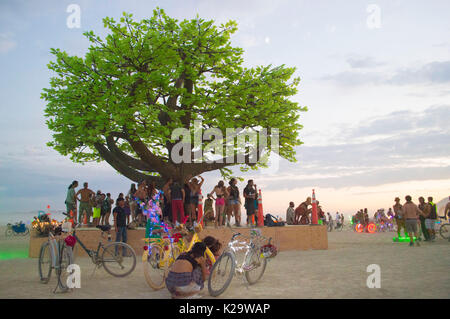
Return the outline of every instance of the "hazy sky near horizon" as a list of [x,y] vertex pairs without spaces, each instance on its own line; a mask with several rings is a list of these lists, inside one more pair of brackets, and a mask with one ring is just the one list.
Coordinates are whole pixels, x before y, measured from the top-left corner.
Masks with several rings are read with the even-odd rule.
[[[39,98],[43,88],[48,87],[51,73],[46,66],[51,59],[50,48],[59,48],[73,55],[84,56],[89,45],[82,33],[91,30],[103,37],[106,33],[101,20],[107,16],[118,18],[125,11],[133,14],[135,19],[148,18],[156,6],[163,8],[167,14],[180,20],[194,18],[196,14],[219,23],[232,19],[238,22],[239,30],[232,38],[232,44],[244,48],[245,66],[286,64],[297,68],[296,74],[302,78],[295,100],[310,109],[299,119],[304,128],[300,134],[304,144],[297,148],[297,164],[282,160],[276,174],[263,170],[250,174],[263,191],[263,203],[266,211],[283,214],[290,200],[298,204],[315,189],[325,211],[351,213],[366,206],[371,210],[392,206],[394,196],[434,196],[437,201],[450,194],[450,38],[449,1],[305,1],[252,1],[174,1],[120,1],[116,0],[80,1],[38,1],[2,0],[0,4],[0,104],[2,112],[0,130],[0,214],[44,209],[49,203],[53,209],[64,209],[65,190],[72,180],[89,181],[92,189],[117,194],[128,190],[130,182],[105,164],[75,164],[44,144],[52,139],[42,114],[46,103]],[[67,28],[68,4],[78,4],[81,9],[81,28]],[[380,10],[380,28],[370,28],[367,21],[372,12],[368,12],[369,4],[376,4]],[[206,180],[205,191],[210,191],[219,178],[219,173],[204,173]]]

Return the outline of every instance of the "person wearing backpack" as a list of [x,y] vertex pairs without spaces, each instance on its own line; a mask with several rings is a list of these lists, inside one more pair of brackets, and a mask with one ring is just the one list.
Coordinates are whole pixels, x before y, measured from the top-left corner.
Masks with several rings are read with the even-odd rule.
[[435,232],[434,227],[437,220],[437,209],[436,204],[433,203],[433,197],[428,197],[429,212],[427,216],[425,218],[425,224],[426,228],[428,231],[430,239],[434,242],[435,240]]

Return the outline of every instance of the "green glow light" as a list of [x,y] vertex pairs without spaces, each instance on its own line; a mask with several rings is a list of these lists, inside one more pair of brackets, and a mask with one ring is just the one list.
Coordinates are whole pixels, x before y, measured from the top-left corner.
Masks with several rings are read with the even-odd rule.
[[19,250],[15,251],[0,251],[0,260],[7,260],[21,258],[28,258],[28,251],[24,250]]
[[[401,237],[393,237],[393,241],[396,242],[410,242],[410,238],[408,237],[404,237],[405,236]],[[415,237],[413,237],[413,241],[415,241],[418,239]]]

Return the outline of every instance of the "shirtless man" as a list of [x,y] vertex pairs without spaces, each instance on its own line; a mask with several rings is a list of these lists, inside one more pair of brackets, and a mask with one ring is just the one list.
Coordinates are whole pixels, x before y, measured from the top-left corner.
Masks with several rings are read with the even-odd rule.
[[[76,197],[79,202],[80,202],[78,211],[79,213],[78,218],[78,222],[82,223],[82,219],[83,213],[85,213],[87,217],[87,223],[89,223],[91,215],[92,215],[92,208],[90,202],[91,195],[92,196],[96,194],[93,191],[88,188],[88,184],[89,183],[85,182],[82,189],[81,189],[76,193]],[[77,222],[76,217],[75,215],[75,222]],[[81,198],[79,198],[79,195],[81,195]]]
[[308,197],[305,202],[301,203],[295,210],[295,220],[294,222],[296,225],[300,224],[304,225],[309,223],[308,214],[308,206],[311,205],[311,197]]

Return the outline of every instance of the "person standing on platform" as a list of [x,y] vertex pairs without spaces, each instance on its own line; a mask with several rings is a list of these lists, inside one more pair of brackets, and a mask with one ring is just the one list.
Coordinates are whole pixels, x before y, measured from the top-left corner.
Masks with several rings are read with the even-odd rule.
[[257,226],[252,224],[252,219],[254,218],[256,224],[257,224],[257,220],[255,217],[255,201],[257,192],[256,191],[256,185],[254,185],[253,180],[248,180],[248,184],[247,185],[244,189],[243,191],[243,195],[245,199],[245,206],[247,213],[247,225],[255,226]]
[[[177,181],[175,181],[170,185],[169,190],[169,198],[171,199],[172,221],[173,224],[176,224],[176,222],[182,223],[185,218],[184,204],[185,202],[185,189],[183,189]],[[178,214],[180,214],[180,219],[178,219]]]
[[[229,188],[228,186],[227,191],[229,195],[228,199],[229,203],[229,208],[227,212],[227,226],[230,226],[232,214],[233,215],[235,216],[236,223],[238,223],[238,218],[240,206],[239,199],[240,201],[239,190],[237,186],[237,180],[236,178],[232,178],[229,183]],[[240,226],[240,222],[238,225]]]
[[[81,223],[83,222],[82,218],[83,214],[86,214],[86,218],[88,223],[92,214],[91,197],[95,195],[93,191],[88,188],[88,184],[86,181],[83,185],[83,189],[81,189],[77,192],[76,196],[80,203],[79,206],[78,222]],[[79,199],[78,196],[82,196]]]
[[212,196],[215,192],[216,196],[215,201],[215,227],[217,228],[218,225],[222,226],[223,216],[225,212],[225,209],[226,199],[228,196],[226,188],[223,181],[219,181],[218,185],[215,186],[213,190],[208,196]]
[[75,192],[75,188],[78,187],[78,181],[73,181],[68,188],[65,202],[67,214],[69,214],[71,210],[74,214],[74,218],[76,223],[76,204],[77,198]]

